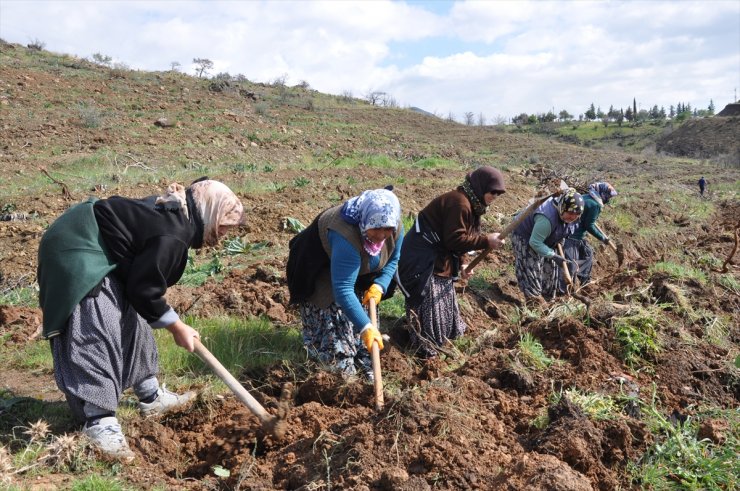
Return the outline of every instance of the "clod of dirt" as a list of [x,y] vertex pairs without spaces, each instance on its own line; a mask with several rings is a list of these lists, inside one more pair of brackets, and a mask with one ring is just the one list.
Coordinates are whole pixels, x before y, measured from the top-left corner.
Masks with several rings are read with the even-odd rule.
[[284,437],[287,430],[287,421],[289,414],[293,385],[287,382],[283,387],[278,405],[277,415],[266,425],[265,430],[271,433],[278,440],[282,440]]

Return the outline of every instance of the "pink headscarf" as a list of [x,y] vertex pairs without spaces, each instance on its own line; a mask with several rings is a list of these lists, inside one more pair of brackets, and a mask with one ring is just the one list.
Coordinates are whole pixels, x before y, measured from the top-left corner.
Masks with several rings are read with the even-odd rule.
[[[219,226],[234,226],[242,224],[245,218],[243,206],[237,196],[223,183],[213,180],[204,180],[192,184],[189,188],[191,190],[194,202],[202,218],[204,227],[203,236],[203,244],[209,246],[217,245],[219,239],[218,232]],[[179,202],[181,209],[186,217],[188,214],[187,203],[185,189],[181,184],[173,183],[168,186],[165,195],[161,196],[156,200],[157,204],[174,201]]]

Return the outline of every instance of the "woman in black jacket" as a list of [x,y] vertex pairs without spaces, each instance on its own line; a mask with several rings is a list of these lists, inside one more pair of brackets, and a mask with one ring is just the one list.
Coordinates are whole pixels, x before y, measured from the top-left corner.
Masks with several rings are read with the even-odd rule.
[[460,277],[467,279],[473,271],[467,271],[463,259],[466,253],[473,250],[496,249],[504,246],[497,233],[483,234],[480,225],[481,217],[495,198],[505,192],[504,175],[498,170],[487,165],[467,174],[463,183],[457,188],[435,198],[420,212],[415,223],[403,243],[397,274],[398,286],[405,296],[410,340],[418,355],[425,358],[436,356],[438,347],[464,334],[467,326],[460,315],[455,292],[454,284]]
[[139,408],[144,415],[157,415],[182,406],[194,397],[194,393],[177,395],[160,386],[156,376],[158,372],[158,354],[151,328],[165,328],[172,333],[176,344],[192,352],[199,333],[182,321],[164,298],[165,291],[180,279],[186,267],[189,249],[216,245],[223,234],[243,221],[243,207],[236,195],[225,185],[217,181],[202,179],[185,188],[173,183],[163,196],[135,199],[116,196],[100,200],[90,199],[69,209],[52,224],[41,239],[38,265],[39,299],[43,314],[43,333],[51,342],[56,381],[76,417],[85,421],[83,431],[102,452],[123,461],[131,461],[133,456],[115,416],[121,392],[131,386],[139,399]]

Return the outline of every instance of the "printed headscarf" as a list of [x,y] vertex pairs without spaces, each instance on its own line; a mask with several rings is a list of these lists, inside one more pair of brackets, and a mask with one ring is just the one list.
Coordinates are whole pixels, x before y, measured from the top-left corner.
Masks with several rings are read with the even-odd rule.
[[589,187],[588,192],[595,200],[601,204],[607,204],[611,198],[617,196],[618,194],[614,187],[607,182],[594,182]]
[[201,180],[192,184],[186,189],[176,182],[169,185],[164,195],[157,198],[155,205],[178,205],[185,216],[191,219],[188,208],[186,191],[191,191],[193,201],[203,223],[203,245],[213,246],[218,243],[218,232],[219,226],[235,226],[243,223],[244,217],[243,206],[237,196],[223,183],[213,180]]
[[368,239],[366,234],[368,229],[389,228],[397,228],[400,221],[401,211],[399,200],[392,191],[385,189],[365,190],[361,195],[351,198],[345,202],[341,209],[341,216],[346,222],[359,227],[363,240],[365,251],[374,256],[380,253],[384,242],[374,243]]
[[582,196],[573,188],[569,188],[556,198],[556,204],[559,215],[562,217],[564,213],[568,212],[575,213],[579,215],[583,213],[584,207],[584,202]]

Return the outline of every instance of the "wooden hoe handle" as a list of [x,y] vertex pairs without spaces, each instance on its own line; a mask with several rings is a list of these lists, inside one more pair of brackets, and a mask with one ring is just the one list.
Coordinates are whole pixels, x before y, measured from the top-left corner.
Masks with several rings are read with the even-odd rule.
[[[374,341],[372,345],[371,355],[372,359],[372,365],[374,378],[375,400],[376,410],[382,410],[384,406],[384,402],[383,385],[381,371],[379,348],[377,341]],[[377,329],[377,322],[376,305],[375,300],[370,298],[368,308],[372,325]]]
[[[562,265],[565,280],[568,285],[573,285],[573,281],[569,270],[567,265],[567,261],[565,261]],[[559,242],[557,245],[558,252],[561,257],[565,258],[564,252],[561,244]]]
[[[616,252],[617,251],[617,247],[612,240],[609,240],[608,245],[612,250]],[[593,225],[594,229],[598,231],[600,233],[605,236],[605,235],[601,229],[594,223]]]
[[271,423],[274,418],[264,408],[238,381],[211,353],[200,341],[197,337],[194,341],[195,347],[194,351],[199,358],[210,367],[217,376],[227,385],[240,401],[244,403],[247,407],[260,421],[264,425]]

